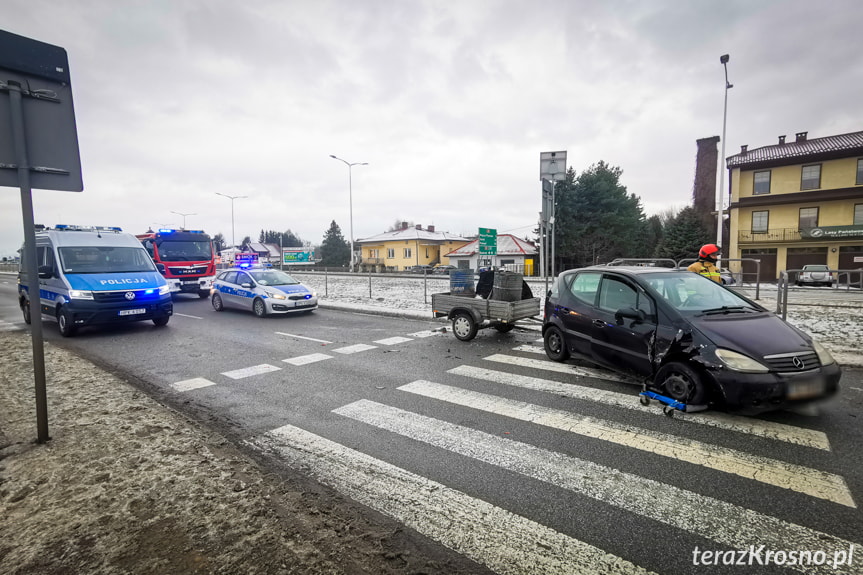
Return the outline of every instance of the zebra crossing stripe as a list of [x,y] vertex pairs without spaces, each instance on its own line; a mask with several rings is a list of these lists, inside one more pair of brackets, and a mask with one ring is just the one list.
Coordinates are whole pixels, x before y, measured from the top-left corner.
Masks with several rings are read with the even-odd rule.
[[844,479],[840,476],[806,467],[742,452],[689,439],[527,403],[497,397],[423,380],[418,380],[397,389],[456,404],[598,439],[724,472],[855,508],[855,503]]
[[302,356],[299,356],[282,360],[284,362],[296,366],[300,366],[332,358],[334,356],[322,353],[315,353]]
[[521,345],[514,348],[513,347],[513,351],[518,351],[537,354],[545,355],[545,350],[542,346],[530,345]]
[[[662,407],[657,401],[648,406],[641,405],[636,394],[625,394],[533,377],[464,365],[449,370],[448,373],[513,386],[557,394],[582,400],[608,404],[628,409],[647,412],[657,415],[663,415]],[[773,422],[715,412],[691,414],[676,411],[674,419],[747,434],[813,448],[830,451],[830,445],[826,434],[820,431]]]
[[172,383],[170,387],[179,392],[184,392],[209,386],[216,385],[216,383],[200,376],[199,378],[195,378]]
[[293,426],[286,425],[257,438],[253,444],[260,449],[274,451],[290,465],[306,468],[314,478],[359,502],[402,523],[424,535],[504,575],[561,575],[575,573],[594,575],[610,573],[623,575],[648,574],[647,570],[598,548],[451,488]]
[[[726,502],[612,468],[469,428],[366,400],[361,400],[332,411],[337,414],[440,448],[512,471],[594,499],[636,514],[706,538],[733,549],[747,549],[752,545],[773,549],[823,549],[832,557],[834,551],[848,550],[851,542]],[[833,573],[833,565],[825,565],[821,572]],[[806,573],[817,573],[806,566]]]
[[407,342],[414,341],[410,338],[397,336],[389,338],[375,341],[374,343],[382,345],[394,345]]
[[355,344],[353,345],[344,347],[332,350],[330,351],[342,354],[351,354],[369,350],[376,349],[377,346],[370,345],[366,344]]
[[267,364],[258,365],[222,373],[225,376],[235,380],[271,372],[280,370],[282,368]]
[[485,360],[500,363],[525,367],[574,375],[578,377],[588,377],[610,381],[614,381],[628,383],[638,383],[634,379],[623,376],[607,371],[575,366],[570,364],[554,362],[549,360],[540,360],[500,354],[494,354],[483,359]]

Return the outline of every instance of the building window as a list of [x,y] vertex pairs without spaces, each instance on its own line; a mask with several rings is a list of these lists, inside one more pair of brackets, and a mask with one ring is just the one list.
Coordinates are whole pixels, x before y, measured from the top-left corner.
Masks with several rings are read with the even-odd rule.
[[801,208],[799,214],[799,229],[805,229],[818,227],[818,216],[819,208],[815,207],[813,208]]
[[863,225],[863,204],[855,204],[854,209],[854,214],[853,225]]
[[754,233],[767,233],[768,229],[769,211],[756,211],[752,213],[751,231]]
[[821,165],[816,165],[802,166],[801,190],[809,190],[821,188],[820,184]]
[[394,248],[388,248],[387,251],[387,259],[394,259],[395,257],[395,252]]
[[410,248],[403,248],[403,257],[406,258],[410,258],[412,255],[412,249]]
[[759,171],[754,173],[753,195],[770,194],[770,186],[771,172],[769,171]]
[[863,159],[858,159],[857,163],[856,184],[859,185],[863,185]]

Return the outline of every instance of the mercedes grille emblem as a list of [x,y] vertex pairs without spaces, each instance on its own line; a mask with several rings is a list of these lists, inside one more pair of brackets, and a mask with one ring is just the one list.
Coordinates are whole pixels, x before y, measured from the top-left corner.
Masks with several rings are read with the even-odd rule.
[[795,367],[799,369],[800,370],[804,369],[805,365],[803,360],[796,356],[795,356],[792,361]]
[[130,291],[125,293],[125,297],[126,299],[131,301],[132,300],[136,297],[134,292]]

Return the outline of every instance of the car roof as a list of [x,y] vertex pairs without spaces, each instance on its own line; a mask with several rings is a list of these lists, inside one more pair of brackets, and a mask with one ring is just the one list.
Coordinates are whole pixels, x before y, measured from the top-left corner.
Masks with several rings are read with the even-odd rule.
[[568,273],[584,271],[618,272],[627,275],[646,275],[658,273],[677,272],[689,272],[684,268],[673,268],[650,266],[600,265],[581,268],[575,268],[561,273]]

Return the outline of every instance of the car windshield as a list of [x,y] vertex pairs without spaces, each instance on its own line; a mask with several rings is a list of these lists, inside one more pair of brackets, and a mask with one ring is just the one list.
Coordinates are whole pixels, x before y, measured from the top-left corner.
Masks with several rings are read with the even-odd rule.
[[212,256],[212,249],[209,241],[163,240],[157,246],[159,256],[161,260],[167,262],[198,261],[209,260]]
[[58,249],[63,273],[72,274],[105,273],[140,272],[148,272],[155,271],[155,267],[149,255],[143,247],[84,246],[86,247],[62,247]]
[[301,283],[286,273],[279,270],[252,270],[248,272],[257,283],[264,286],[293,285]]
[[730,290],[724,288],[716,282],[701,275],[689,272],[671,272],[648,275],[645,280],[658,296],[680,311],[698,312],[756,310],[751,303]]

